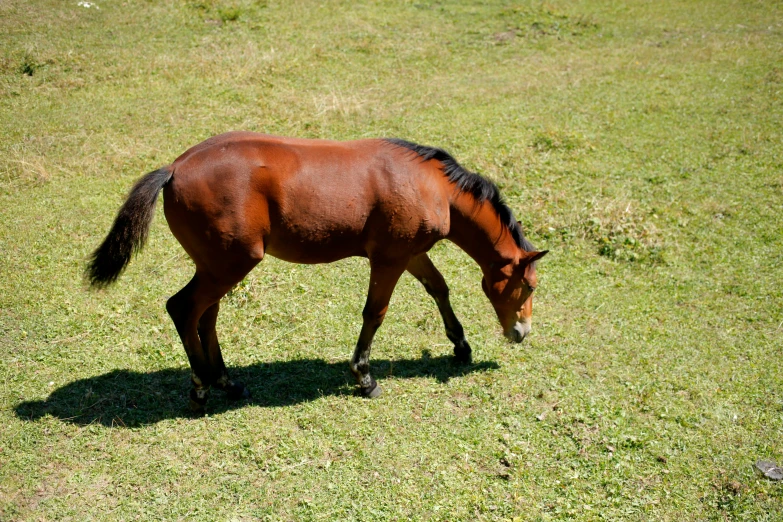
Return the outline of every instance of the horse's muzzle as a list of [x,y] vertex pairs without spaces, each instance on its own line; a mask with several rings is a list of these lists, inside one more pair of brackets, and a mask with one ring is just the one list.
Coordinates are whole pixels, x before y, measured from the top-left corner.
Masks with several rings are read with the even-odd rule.
[[506,338],[515,343],[521,343],[525,338],[532,328],[530,322],[517,321],[511,329],[507,330],[504,334]]

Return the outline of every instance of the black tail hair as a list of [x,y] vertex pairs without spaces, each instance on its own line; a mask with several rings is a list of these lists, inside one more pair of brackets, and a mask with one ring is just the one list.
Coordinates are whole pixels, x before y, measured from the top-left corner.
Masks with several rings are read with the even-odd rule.
[[146,241],[159,193],[170,180],[173,174],[170,167],[164,167],[147,174],[137,181],[131,190],[127,199],[120,209],[111,229],[104,241],[92,254],[86,269],[86,275],[92,287],[102,288],[114,283],[130,261],[133,254],[141,250]]

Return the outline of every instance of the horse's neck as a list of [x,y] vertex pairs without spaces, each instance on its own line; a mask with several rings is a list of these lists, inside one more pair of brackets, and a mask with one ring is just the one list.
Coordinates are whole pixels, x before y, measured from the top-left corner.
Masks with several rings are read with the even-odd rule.
[[473,196],[466,194],[458,194],[452,201],[450,211],[450,231],[446,238],[455,243],[476,261],[484,271],[488,270],[491,266],[499,263],[506,264],[514,260],[518,255],[519,249],[506,225],[502,223],[497,213],[489,202],[477,203]]

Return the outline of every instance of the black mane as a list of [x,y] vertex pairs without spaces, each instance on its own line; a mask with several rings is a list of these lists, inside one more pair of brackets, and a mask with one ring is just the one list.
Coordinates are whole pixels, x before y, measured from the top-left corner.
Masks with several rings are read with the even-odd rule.
[[479,203],[489,201],[501,220],[507,227],[517,245],[525,251],[535,251],[534,247],[525,237],[511,210],[506,204],[497,186],[491,181],[474,172],[470,172],[459,164],[449,153],[442,149],[420,145],[397,138],[387,138],[386,141],[394,145],[406,148],[416,153],[425,161],[432,159],[440,161],[443,165],[443,171],[451,182],[455,183],[459,190],[473,195]]

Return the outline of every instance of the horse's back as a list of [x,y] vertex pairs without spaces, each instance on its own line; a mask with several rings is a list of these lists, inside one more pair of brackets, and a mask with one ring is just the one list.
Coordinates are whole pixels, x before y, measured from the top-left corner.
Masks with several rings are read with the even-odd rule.
[[289,261],[309,263],[326,262],[357,255],[389,255],[402,249],[424,251],[448,232],[449,188],[444,176],[425,170],[434,168],[385,140],[371,139],[344,142],[285,138],[245,132],[235,132],[216,136],[188,150],[173,163],[174,175],[164,194],[166,215],[172,231],[195,260],[196,251],[236,250],[259,259],[266,253]]

